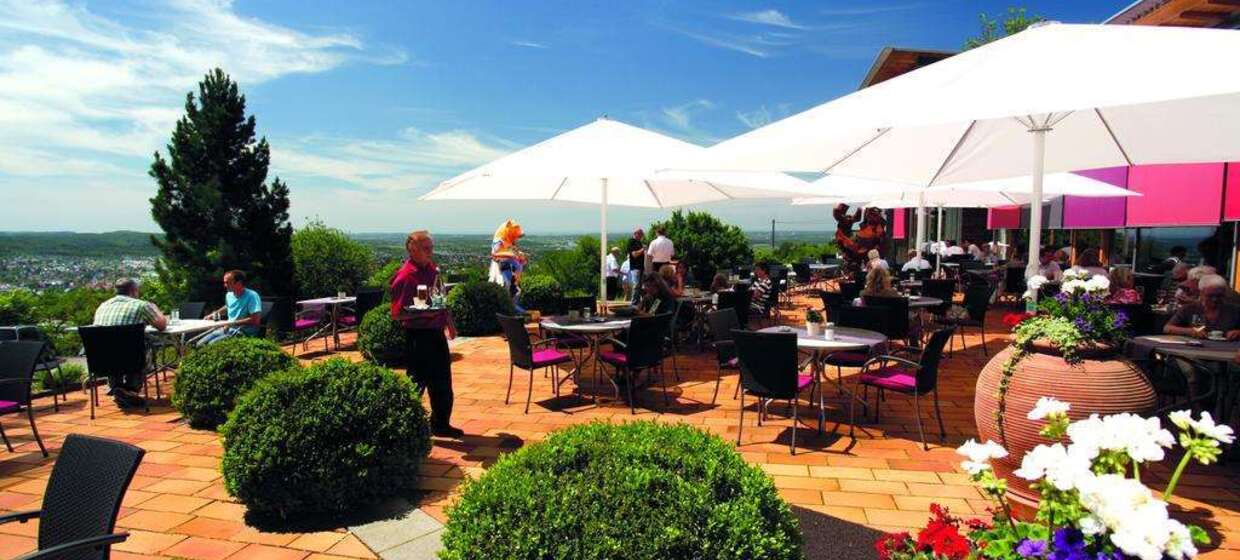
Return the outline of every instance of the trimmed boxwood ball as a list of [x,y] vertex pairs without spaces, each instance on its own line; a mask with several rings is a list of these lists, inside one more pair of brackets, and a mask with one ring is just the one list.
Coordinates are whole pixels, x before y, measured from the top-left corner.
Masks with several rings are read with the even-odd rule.
[[241,397],[222,429],[224,451],[222,466],[226,489],[257,514],[284,518],[305,513],[341,513],[378,500],[411,492],[415,488],[419,466],[431,450],[427,415],[411,380],[379,366],[336,358],[301,369],[293,369],[267,376]]
[[237,398],[259,380],[270,374],[297,366],[298,361],[270,340],[248,337],[233,337],[193,351],[181,362],[174,380],[171,402],[194,428],[214,429],[225,421]]
[[487,281],[471,281],[455,287],[446,297],[446,305],[452,313],[458,333],[464,336],[476,336],[494,334],[500,332],[500,326],[495,316],[498,313],[509,315],[514,314],[514,306],[509,293],[503,286]]
[[358,330],[358,347],[364,357],[368,360],[379,365],[388,366],[399,366],[404,365],[405,346],[403,329],[399,323],[392,319],[389,305],[384,303],[366,313]]
[[478,479],[465,482],[459,502],[449,509],[441,559],[649,559],[686,558],[734,559],[801,559],[800,525],[769,479],[760,469],[746,464],[731,446],[718,437],[691,427],[639,422],[616,425],[595,422],[555,432],[545,440],[504,456]]
[[526,275],[521,278],[520,285],[521,292],[520,297],[522,307],[528,310],[537,310],[546,315],[562,313],[565,305],[561,284],[554,278],[549,275]]

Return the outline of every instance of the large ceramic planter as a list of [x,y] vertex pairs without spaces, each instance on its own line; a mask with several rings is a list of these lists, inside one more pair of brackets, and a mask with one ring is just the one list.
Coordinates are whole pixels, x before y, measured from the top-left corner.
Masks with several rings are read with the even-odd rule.
[[999,403],[998,389],[1003,376],[1003,367],[1013,352],[1010,346],[994,356],[983,369],[977,381],[974,408],[979,441],[991,440],[999,443],[1010,452],[1008,457],[993,462],[994,472],[1008,481],[1008,498],[1017,506],[1017,515],[1036,510],[1039,495],[1030,488],[1028,482],[1010,474],[1019,467],[1026,452],[1047,441],[1038,434],[1044,422],[1027,420],[1027,415],[1040,397],[1049,396],[1071,404],[1070,419],[1079,420],[1095,413],[1102,415],[1126,412],[1149,414],[1156,406],[1156,396],[1153,387],[1143,373],[1131,362],[1109,347],[1099,348],[1082,353],[1084,360],[1078,365],[1069,365],[1056,350],[1048,345],[1035,343],[1032,349],[1017,365],[1009,382],[1001,437],[996,415]]

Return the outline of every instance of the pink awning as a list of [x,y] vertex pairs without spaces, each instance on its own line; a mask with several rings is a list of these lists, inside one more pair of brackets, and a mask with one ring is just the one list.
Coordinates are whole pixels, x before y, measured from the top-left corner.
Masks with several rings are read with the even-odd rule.
[[1178,164],[1134,166],[1129,171],[1128,188],[1144,195],[1140,197],[1128,197],[1126,204],[1126,226],[1133,227],[1169,226],[1173,227],[1218,225],[1220,221],[1222,201],[1224,164],[1220,163],[1202,164]]
[[1021,228],[1022,218],[1021,220],[1022,207],[1018,206],[1010,206],[1006,207],[998,207],[989,209],[988,214],[988,229],[1017,229]]
[[907,232],[908,213],[907,210],[901,209],[892,210],[894,215],[892,220],[891,235],[893,239],[905,239]]
[[1229,162],[1225,166],[1224,182],[1225,180],[1223,219],[1229,221],[1240,221],[1240,162]]
[[[1124,227],[1127,202],[1125,198],[1104,198],[1065,196],[1063,200],[1062,227],[1068,229],[1118,228]],[[1078,171],[1076,174],[1121,187],[1128,187],[1129,167],[1115,167]]]

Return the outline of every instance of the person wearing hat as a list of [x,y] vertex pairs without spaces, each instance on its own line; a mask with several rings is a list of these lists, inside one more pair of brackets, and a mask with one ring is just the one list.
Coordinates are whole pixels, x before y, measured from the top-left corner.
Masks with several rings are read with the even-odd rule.
[[620,287],[621,266],[619,261],[620,251],[619,247],[613,246],[610,249],[606,257],[605,269],[606,275],[606,299],[610,300],[614,299],[619,291]]

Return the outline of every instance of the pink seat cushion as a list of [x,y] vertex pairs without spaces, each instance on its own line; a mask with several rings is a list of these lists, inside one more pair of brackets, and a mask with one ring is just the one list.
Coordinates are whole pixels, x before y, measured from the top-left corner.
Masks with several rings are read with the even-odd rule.
[[20,404],[16,402],[10,401],[0,401],[0,413],[7,413],[16,411],[20,408]]
[[829,354],[825,360],[827,364],[848,367],[860,367],[866,362],[869,357],[867,353],[843,351],[845,352],[836,352]]
[[319,325],[320,321],[317,319],[296,319],[294,322],[294,330],[305,330],[313,328]]
[[607,351],[602,351],[600,354],[600,359],[604,362],[616,366],[620,366],[622,367],[627,365],[627,355],[621,352]]
[[338,318],[337,323],[343,325],[348,326],[352,326],[357,324],[357,320],[356,316],[352,315],[346,315]]
[[917,385],[915,376],[910,370],[894,367],[887,367],[861,375],[859,381],[864,384],[871,385],[894,391],[909,393],[914,391]]
[[734,357],[723,364],[724,367],[735,368],[739,368],[739,358]]
[[545,349],[533,353],[533,366],[536,368],[546,367],[572,361],[572,357],[568,354],[555,349]]
[[813,376],[809,375],[798,375],[797,382],[797,387],[798,391],[802,390],[813,383]]

